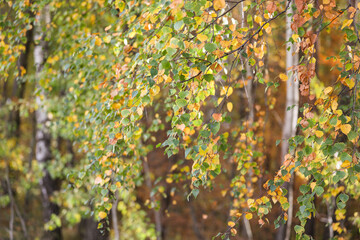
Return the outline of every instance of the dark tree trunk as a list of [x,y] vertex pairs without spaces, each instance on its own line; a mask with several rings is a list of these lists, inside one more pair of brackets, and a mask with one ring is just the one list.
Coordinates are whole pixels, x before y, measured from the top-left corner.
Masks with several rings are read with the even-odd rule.
[[[85,240],[105,240],[109,239],[109,232],[104,227],[103,231],[100,229],[98,229],[98,225],[99,223],[95,221],[91,218],[87,218],[89,219],[82,219],[79,225],[79,227],[80,239]],[[106,225],[106,223],[103,223],[103,225]]]
[[24,70],[28,72],[28,58],[30,54],[30,49],[33,37],[33,28],[26,32],[26,36],[25,51],[21,53],[17,63],[18,72],[18,76],[14,80],[12,91],[12,99],[17,105],[14,110],[10,113],[9,122],[10,129],[9,136],[14,136],[17,140],[20,136],[20,124],[21,122],[19,104],[19,100],[24,97],[25,87],[25,83],[23,80]]

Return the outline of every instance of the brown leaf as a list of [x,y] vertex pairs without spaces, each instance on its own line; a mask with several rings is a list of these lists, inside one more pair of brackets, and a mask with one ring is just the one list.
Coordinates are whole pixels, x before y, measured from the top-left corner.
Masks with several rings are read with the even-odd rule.
[[276,4],[272,1],[268,1],[267,4],[266,9],[269,13],[273,13],[275,12],[277,7],[276,8]]
[[304,8],[305,4],[305,1],[303,0],[295,0],[295,2],[298,12],[300,12],[301,13]]

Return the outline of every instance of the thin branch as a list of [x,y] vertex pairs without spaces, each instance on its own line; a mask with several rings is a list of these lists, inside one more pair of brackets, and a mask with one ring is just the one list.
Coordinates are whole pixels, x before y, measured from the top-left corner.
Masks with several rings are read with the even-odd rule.
[[228,13],[232,11],[236,6],[242,2],[246,1],[244,0],[242,0],[238,2],[235,2],[235,5],[231,7],[222,14],[218,16],[209,24],[205,27],[199,32],[195,34],[192,38],[189,39],[190,41],[194,39],[197,35],[202,33],[203,32],[208,28],[214,24],[218,19],[224,16]]
[[335,17],[327,24],[319,30],[317,31],[320,32],[331,24],[345,12],[351,7],[350,3],[343,11],[339,11],[341,12]]
[[[219,60],[236,52],[238,52],[242,50],[253,38],[263,30],[264,26],[277,18],[281,15],[285,13],[290,6],[291,0],[288,0],[285,10],[284,10],[276,15],[276,16],[268,20],[263,24],[260,26],[258,30],[254,33],[239,47],[233,50],[226,53],[222,56],[214,60],[214,63]],[[189,81],[195,78],[201,74],[202,73],[204,73],[201,70],[199,73],[194,76],[188,79],[180,82],[183,83]],[[208,64],[206,69],[204,72],[206,72],[208,68],[211,64]]]
[[286,6],[285,10],[284,10],[276,15],[276,16],[268,20],[260,26],[258,30],[254,33],[239,47],[231,51],[226,53],[222,56],[217,58],[214,62],[216,62],[216,61],[234,53],[244,48],[249,41],[251,40],[258,34],[263,30],[264,26],[277,18],[281,15],[285,13],[290,6],[291,0],[288,0],[287,6]]

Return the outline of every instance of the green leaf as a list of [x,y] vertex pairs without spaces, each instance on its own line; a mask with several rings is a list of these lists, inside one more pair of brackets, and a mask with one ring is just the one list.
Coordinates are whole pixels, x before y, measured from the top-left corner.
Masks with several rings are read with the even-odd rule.
[[338,202],[337,205],[339,209],[341,209],[345,208],[346,204],[343,202]]
[[211,52],[215,51],[217,49],[217,45],[214,43],[206,43],[205,46],[206,51]]
[[197,198],[197,197],[199,193],[199,189],[193,189],[192,192],[191,192],[194,197]]
[[122,118],[123,116],[124,118],[130,115],[130,111],[127,109],[125,109],[121,111]]
[[165,69],[166,70],[171,69],[171,65],[169,61],[165,60],[164,59],[161,63],[161,69]]
[[341,193],[338,197],[341,201],[345,203],[349,200],[349,196],[347,194]]
[[314,188],[314,192],[315,192],[317,196],[321,196],[322,195],[324,191],[323,187],[319,186],[317,186]]
[[181,91],[179,94],[180,98],[184,98],[188,96],[189,95],[189,91]]
[[310,189],[310,186],[308,185],[304,185],[300,186],[300,192],[303,194],[307,193]]
[[176,101],[176,105],[180,107],[180,108],[186,106],[187,105],[187,101],[184,99],[177,99]]
[[343,162],[346,161],[346,160],[351,162],[352,161],[352,157],[347,153],[346,152],[342,152],[340,155],[341,162],[342,160]]
[[182,20],[177,22],[174,24],[174,29],[177,31],[179,31],[182,27],[184,24],[184,23]]
[[294,229],[297,234],[301,234],[305,231],[304,227],[300,226],[301,225],[296,225],[294,228]]
[[346,71],[347,71],[351,70],[353,66],[352,63],[347,63],[345,66]]

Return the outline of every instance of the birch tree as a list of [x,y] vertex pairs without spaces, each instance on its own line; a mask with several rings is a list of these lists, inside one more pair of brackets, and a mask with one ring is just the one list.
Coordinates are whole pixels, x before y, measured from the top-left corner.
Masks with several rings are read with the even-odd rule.
[[[294,12],[292,6],[287,9],[286,16],[286,33],[285,38],[288,42],[286,44],[286,74],[289,78],[286,83],[286,91],[285,112],[284,116],[282,133],[281,156],[281,164],[283,165],[287,154],[289,150],[289,145],[288,140],[296,135],[296,129],[298,117],[299,105],[299,84],[298,80],[296,76],[296,71],[294,70],[298,63],[298,54],[296,51],[294,44],[290,42],[290,40],[293,34],[293,30],[291,29],[291,25],[293,18]],[[288,194],[289,202],[290,206],[287,213],[288,217],[288,220],[286,224],[286,230],[283,224],[279,229],[277,235],[278,240],[282,239],[289,240],[290,236],[293,213],[293,178],[288,185],[286,184],[288,190]]]
[[[46,104],[46,98],[43,91],[39,90],[39,94],[36,98],[37,109],[36,112],[36,120],[37,124],[36,135],[36,160],[43,168],[43,175],[39,181],[42,199],[44,221],[48,222],[54,218],[56,218],[59,211],[59,207],[51,201],[51,197],[57,189],[56,184],[56,180],[52,178],[52,177],[47,169],[47,165],[51,162],[52,158],[51,149],[51,135],[49,127],[49,119]],[[36,77],[38,89],[41,89],[40,85],[40,81],[42,78],[42,70],[47,56],[48,46],[46,39],[46,31],[49,29],[51,21],[49,6],[47,4],[36,16],[35,24],[34,43],[35,41],[34,54],[34,61],[36,69],[35,77]],[[43,239],[50,240],[57,240],[62,238],[61,233],[60,225],[59,223],[55,229],[48,229],[44,234]]]

